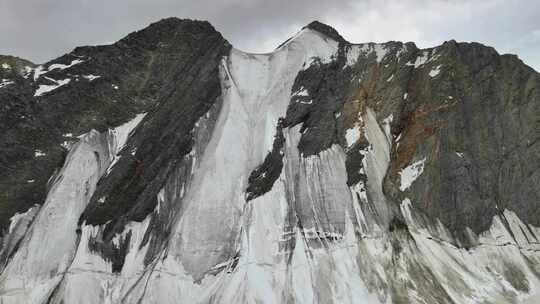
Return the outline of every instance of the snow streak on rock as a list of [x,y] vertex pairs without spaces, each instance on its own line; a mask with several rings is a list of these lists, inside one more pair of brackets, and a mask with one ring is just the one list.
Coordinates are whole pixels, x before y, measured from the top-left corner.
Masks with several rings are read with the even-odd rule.
[[50,85],[40,85],[39,87],[34,94],[35,97],[37,97],[54,90],[64,85],[68,84],[68,83],[72,80],[68,78],[63,80],[58,80],[50,79],[48,79],[56,84]]
[[403,191],[407,190],[412,184],[422,173],[424,169],[425,158],[423,159],[418,161],[405,168],[399,173],[400,175],[400,190]]

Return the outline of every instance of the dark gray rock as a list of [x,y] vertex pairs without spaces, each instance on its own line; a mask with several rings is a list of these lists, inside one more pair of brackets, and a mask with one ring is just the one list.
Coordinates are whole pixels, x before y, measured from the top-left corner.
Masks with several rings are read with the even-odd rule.
[[283,134],[283,119],[279,119],[276,131],[276,133],[273,144],[272,151],[267,154],[262,164],[251,173],[248,179],[248,186],[246,190],[246,202],[260,196],[271,190],[274,183],[279,177],[283,168],[283,156],[284,154],[283,147],[285,143],[285,138]]

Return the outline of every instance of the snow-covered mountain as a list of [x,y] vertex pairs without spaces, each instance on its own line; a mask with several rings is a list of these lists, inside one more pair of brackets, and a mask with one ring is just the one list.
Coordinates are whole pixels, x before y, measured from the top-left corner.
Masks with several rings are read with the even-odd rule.
[[512,55],[499,55],[494,49],[475,43],[447,42],[431,49],[419,49],[412,43],[399,42],[351,44],[329,26],[314,21],[269,54],[251,54],[235,49],[207,22],[170,18],[159,21],[111,45],[81,47],[46,64],[36,65],[16,57],[0,56],[0,206],[1,248],[0,303],[531,303],[540,303],[540,75]]

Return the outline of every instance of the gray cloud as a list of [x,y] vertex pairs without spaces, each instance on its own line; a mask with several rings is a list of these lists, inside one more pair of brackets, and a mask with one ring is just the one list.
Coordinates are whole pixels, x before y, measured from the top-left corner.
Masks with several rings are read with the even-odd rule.
[[255,52],[269,51],[311,21],[316,19],[334,26],[345,38],[352,42],[400,40],[416,42],[420,47],[434,46],[450,39],[461,41],[477,41],[496,47],[500,53],[516,53],[528,64],[540,71],[540,2],[536,0],[337,0],[287,0],[234,0],[222,1],[199,0],[195,1],[179,0],[23,0],[2,0],[0,4],[0,53],[17,55],[38,62],[46,61],[69,51],[77,45],[103,44],[112,42],[159,19],[170,16],[208,20],[238,49]]

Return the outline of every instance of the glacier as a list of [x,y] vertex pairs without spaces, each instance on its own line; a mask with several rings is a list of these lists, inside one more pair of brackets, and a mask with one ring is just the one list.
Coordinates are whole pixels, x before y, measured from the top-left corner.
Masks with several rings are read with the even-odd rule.
[[[273,52],[266,54],[249,54],[233,48],[219,63],[221,106],[200,117],[193,130],[195,144],[183,160],[189,167],[188,172],[170,175],[156,197],[157,205],[143,221],[130,221],[112,240],[112,249],[98,249],[95,241],[105,235],[105,226],[78,222],[102,177],[114,171],[123,150],[132,148],[126,142],[151,118],[152,113],[140,113],[127,123],[104,132],[93,130],[83,135],[72,145],[62,168],[53,178],[45,202],[13,217],[1,254],[10,256],[0,276],[0,303],[15,303],[336,303],[535,303],[540,300],[540,243],[540,228],[526,223],[512,210],[503,209],[492,219],[490,228],[478,235],[468,230],[477,245],[464,247],[441,221],[428,218],[416,208],[408,194],[430,160],[430,154],[416,155],[417,161],[399,172],[403,200],[397,204],[386,195],[385,177],[391,169],[391,159],[400,139],[390,133],[391,116],[379,114],[369,106],[353,115],[353,127],[347,130],[346,145],[333,144],[314,155],[304,155],[299,146],[305,127],[302,123],[275,131],[281,117],[286,117],[291,98],[308,98],[299,106],[318,106],[309,89],[294,90],[296,78],[310,67],[332,63],[340,54],[339,41],[313,29],[305,28]],[[278,152],[282,160],[282,170],[269,191],[248,200],[246,195],[250,174],[272,151],[279,132],[283,132],[284,142]],[[358,44],[345,49],[346,66],[353,66],[359,58],[372,58],[378,66],[390,51],[385,44]],[[349,151],[360,140],[367,146],[356,154],[361,158],[360,172],[365,178],[348,185],[347,160]],[[155,248],[149,238],[157,217],[171,228],[171,234]],[[126,252],[120,268],[99,250]],[[435,60],[429,53],[422,53],[412,62],[404,63],[418,68]],[[62,70],[83,61],[74,61],[69,65],[59,65],[47,68]],[[40,87],[35,96],[53,89]],[[99,200],[106,205],[107,196]]]

